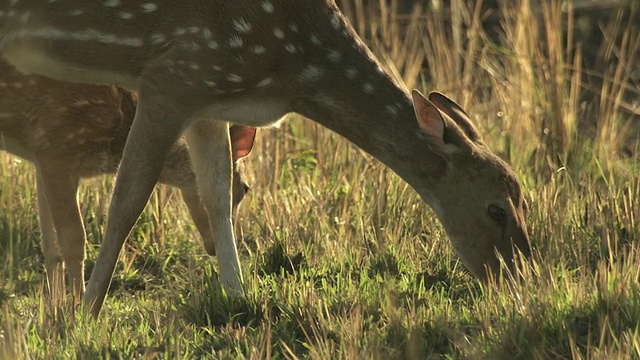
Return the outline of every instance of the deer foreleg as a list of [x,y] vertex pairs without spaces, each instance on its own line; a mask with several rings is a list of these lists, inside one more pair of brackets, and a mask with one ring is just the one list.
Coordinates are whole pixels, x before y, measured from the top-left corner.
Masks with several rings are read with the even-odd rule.
[[183,125],[190,114],[171,101],[167,94],[159,94],[152,82],[142,82],[139,93],[139,102],[133,124],[126,143],[109,209],[106,233],[99,256],[90,278],[84,300],[84,304],[92,315],[97,316],[102,306],[121,250],[125,240],[146,204],[162,170],[165,158],[182,131]]

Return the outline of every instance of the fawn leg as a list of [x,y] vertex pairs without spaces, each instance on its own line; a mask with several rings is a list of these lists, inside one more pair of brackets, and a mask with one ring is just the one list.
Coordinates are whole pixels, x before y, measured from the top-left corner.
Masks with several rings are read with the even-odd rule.
[[48,287],[51,292],[64,290],[64,277],[62,272],[63,268],[62,258],[60,252],[56,230],[52,219],[51,212],[46,196],[45,187],[42,177],[42,173],[39,166],[36,166],[37,194],[39,221],[42,239],[42,249],[45,259],[45,265],[48,281]]
[[235,241],[232,223],[232,198],[231,194],[232,178],[232,166],[231,147],[227,122],[202,119],[191,124],[186,131],[186,136],[193,167],[196,174],[196,179],[201,197],[208,214],[218,260],[221,281],[228,294],[232,296],[243,295],[242,276]]
[[198,195],[197,189],[188,188],[190,189],[182,188],[181,193],[184,201],[187,206],[189,213],[202,237],[205,249],[210,256],[215,256],[216,254],[215,246],[212,232],[209,223],[208,215]]
[[126,143],[109,209],[106,233],[99,256],[90,278],[83,302],[87,310],[94,316],[98,316],[106,296],[119,255],[125,240],[146,204],[162,170],[165,158],[181,132],[185,119],[185,113],[164,94],[159,94],[151,82],[141,81],[137,111]]
[[[38,195],[44,199],[46,210],[40,213],[41,220],[45,220],[45,226],[54,228],[58,240],[57,247],[66,267],[67,279],[71,293],[75,296],[81,296],[84,289],[84,270],[83,265],[85,254],[85,230],[76,197],[79,178],[68,169],[57,166],[49,166],[55,162],[49,161],[38,167]],[[46,247],[45,254],[50,251],[50,246]],[[54,268],[54,277],[57,272]]]

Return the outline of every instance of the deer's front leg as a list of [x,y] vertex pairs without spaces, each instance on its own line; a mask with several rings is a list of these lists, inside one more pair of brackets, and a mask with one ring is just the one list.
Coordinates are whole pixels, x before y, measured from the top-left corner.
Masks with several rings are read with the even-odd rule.
[[[220,276],[223,285],[228,294],[234,296],[243,294],[241,270],[236,247],[232,223],[232,196],[231,192],[232,180],[232,160],[228,126],[226,122],[207,120],[198,120],[190,125],[186,132],[186,136],[193,167],[196,174],[196,179],[202,200],[209,217],[209,223],[213,234],[214,246],[218,259]],[[207,249],[212,248],[210,244],[204,244]]]
[[84,300],[84,304],[91,314],[97,317],[104,301],[123,244],[146,204],[161,172],[165,158],[181,132],[184,124],[191,113],[182,108],[167,92],[158,90],[153,82],[141,81],[139,92],[139,102],[133,124],[126,143],[109,209],[106,234],[97,261],[90,278]]
[[71,293],[75,296],[81,296],[84,290],[84,270],[83,265],[85,254],[85,230],[76,197],[79,178],[69,169],[63,168],[53,161],[45,161],[37,167],[37,184],[39,211],[42,233],[43,248],[49,281],[54,290],[61,289],[62,281],[60,256],[66,267],[67,279]]

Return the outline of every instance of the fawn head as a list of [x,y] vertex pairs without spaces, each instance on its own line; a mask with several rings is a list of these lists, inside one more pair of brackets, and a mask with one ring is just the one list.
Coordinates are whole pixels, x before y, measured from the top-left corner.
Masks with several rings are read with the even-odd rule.
[[427,99],[414,89],[412,96],[419,127],[431,151],[444,160],[444,168],[434,188],[440,201],[428,201],[433,207],[451,240],[453,246],[470,272],[480,279],[486,279],[488,274],[487,269],[496,274],[500,268],[499,254],[507,264],[511,265],[517,250],[528,257],[531,252],[525,221],[526,204],[521,192],[521,186],[515,174],[507,164],[489,150],[463,109],[453,101],[438,92],[431,93]]

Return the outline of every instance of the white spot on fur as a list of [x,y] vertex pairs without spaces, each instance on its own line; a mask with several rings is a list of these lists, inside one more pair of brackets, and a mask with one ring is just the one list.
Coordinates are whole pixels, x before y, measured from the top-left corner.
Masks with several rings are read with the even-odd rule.
[[72,106],[79,107],[91,105],[89,101],[87,100],[81,99],[83,100],[78,100],[73,103]]
[[152,44],[160,44],[166,41],[166,37],[162,34],[153,34],[150,36],[150,40]]
[[146,4],[142,4],[141,7],[144,12],[152,12],[157,10],[158,8],[157,4],[153,3],[144,3]]
[[273,31],[274,35],[279,39],[284,39],[284,33],[281,29],[277,28],[274,28]]
[[372,84],[370,83],[365,83],[363,86],[363,92],[367,93],[368,94],[372,94],[374,92],[374,88]]
[[244,42],[244,41],[241,37],[234,35],[233,35],[229,37],[228,42],[230,47],[233,48],[239,48],[243,46]]
[[265,78],[256,84],[257,87],[263,87],[268,85],[272,83],[273,79],[271,78]]
[[314,65],[307,65],[302,71],[298,78],[302,82],[312,81],[316,81],[320,79],[324,74],[324,70]]
[[252,51],[256,54],[261,54],[266,52],[266,48],[264,46],[260,45],[255,45],[254,47],[253,45]]
[[202,31],[202,37],[207,40],[212,38],[213,36],[213,34],[211,30],[207,28],[203,28]]
[[357,72],[358,72],[356,68],[352,67],[346,69],[345,73],[347,77],[347,78],[351,79],[355,79],[357,76]]
[[273,13],[274,9],[274,8],[273,4],[269,1],[263,1],[261,5],[263,10],[267,13]]
[[392,115],[397,115],[398,113],[398,112],[397,108],[393,105],[386,105],[385,108],[386,111]]
[[107,1],[103,2],[103,6],[107,7],[111,7],[111,8],[120,6],[120,0],[105,0]]
[[334,30],[338,30],[340,29],[342,25],[341,20],[337,14],[334,14],[331,18],[330,23]]
[[241,33],[247,33],[251,31],[252,27],[244,18],[240,18],[238,19],[233,21],[233,23],[234,29]]
[[322,43],[319,38],[315,35],[311,35],[310,37],[310,41],[311,40],[313,44],[317,45],[321,45]]
[[235,74],[232,73],[227,76],[227,80],[234,83],[239,83],[243,80],[241,76],[236,74]]
[[120,19],[129,20],[134,19],[134,14],[130,12],[120,12],[118,15]]
[[196,42],[192,40],[190,41],[188,41],[181,44],[181,48],[187,50],[193,51],[197,51],[201,49],[201,45]]
[[[31,16],[31,13],[28,11],[26,11],[21,15],[19,20],[21,24],[26,24],[29,20]],[[84,12],[81,10],[77,10],[73,12],[69,15],[76,16],[81,14]]]
[[335,108],[339,106],[336,101],[334,97],[330,94],[329,94],[322,92],[318,92],[313,98],[314,101],[322,106],[325,106],[329,108]]
[[328,50],[327,54],[327,58],[331,61],[334,62],[338,62],[341,60],[342,56],[340,52],[336,50]]
[[296,51],[296,47],[292,44],[289,43],[285,45],[285,49],[289,52],[291,53],[295,53]]

